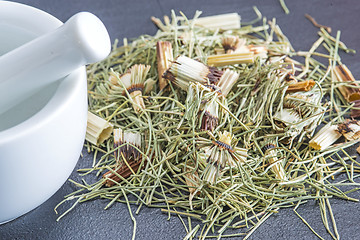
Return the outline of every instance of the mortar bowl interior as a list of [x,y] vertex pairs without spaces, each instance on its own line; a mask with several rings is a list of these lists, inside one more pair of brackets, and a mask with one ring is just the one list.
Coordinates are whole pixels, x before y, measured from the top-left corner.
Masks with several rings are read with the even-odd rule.
[[[28,212],[40,205],[52,196],[65,182],[73,170],[80,156],[85,137],[87,114],[87,88],[85,67],[81,67],[57,82],[48,86],[10,110],[0,115],[0,224],[7,222]],[[2,37],[0,41],[0,55],[12,50],[21,45],[62,25],[61,21],[50,15],[35,8],[14,2],[0,1],[0,30]]]

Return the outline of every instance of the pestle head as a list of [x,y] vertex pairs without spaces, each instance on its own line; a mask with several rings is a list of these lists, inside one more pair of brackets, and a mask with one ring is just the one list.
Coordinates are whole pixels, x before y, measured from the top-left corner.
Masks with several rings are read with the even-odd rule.
[[103,23],[94,15],[90,13],[86,12],[80,12],[70,18],[65,24],[70,34],[75,38],[79,48],[80,48],[87,63],[94,63],[103,59],[110,53],[111,49],[111,45],[110,38],[106,29]]
[[104,25],[99,18],[92,14],[87,12],[80,12],[72,17],[60,27],[25,44],[7,53],[0,57],[0,115],[35,94],[46,86],[63,78],[82,66],[100,61],[107,57],[111,50],[111,44],[109,35]]

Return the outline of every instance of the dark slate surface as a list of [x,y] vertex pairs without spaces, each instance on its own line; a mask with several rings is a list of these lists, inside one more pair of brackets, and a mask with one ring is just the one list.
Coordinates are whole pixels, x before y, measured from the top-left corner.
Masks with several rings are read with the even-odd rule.
[[[89,11],[101,18],[108,29],[112,39],[132,38],[144,34],[155,34],[156,28],[149,19],[152,16],[161,17],[165,14],[169,14],[171,9],[180,10],[190,17],[194,14],[195,10],[202,10],[204,15],[210,15],[237,11],[245,22],[256,18],[251,6],[256,5],[263,14],[269,19],[276,17],[279,24],[283,31],[289,38],[296,50],[308,50],[317,38],[317,31],[308,20],[304,18],[305,12],[315,17],[319,22],[332,27],[333,31],[341,30],[342,40],[359,52],[360,48],[360,2],[356,0],[327,0],[285,1],[291,12],[288,16],[283,12],[278,0],[258,0],[254,1],[236,0],[200,0],[196,1],[182,0],[157,1],[135,0],[129,1],[117,0],[80,0],[76,1],[70,0],[55,1],[43,0],[19,0],[19,1],[43,10],[64,21],[79,11]],[[92,201],[78,206],[64,218],[60,222],[56,222],[57,216],[52,209],[62,200],[63,196],[72,192],[76,188],[67,181],[56,194],[39,207],[25,215],[7,224],[0,226],[0,240],[16,239],[131,239],[133,227],[126,205],[117,204],[108,210],[104,211],[107,201],[101,200]],[[186,233],[179,219],[175,216],[167,221],[167,215],[163,214],[157,209],[143,208],[137,218],[136,239],[181,239]],[[250,239],[317,239],[312,233],[290,209],[286,209],[277,214],[272,216],[254,233]],[[360,239],[358,235],[360,230],[359,218],[360,214],[360,204],[333,198],[332,205],[339,232],[343,239]],[[326,239],[330,239],[322,223],[318,207],[314,202],[310,202],[306,205],[299,208],[299,212],[310,224],[316,231]],[[342,54],[342,59],[352,71],[355,77],[359,80],[360,72],[360,59],[359,54],[354,56]],[[83,150],[84,157],[79,159],[76,169],[90,166],[93,158]],[[70,177],[75,180],[80,179],[75,170]],[[70,207],[70,203],[64,205],[58,210],[63,211]],[[360,193],[352,193],[352,197],[360,197]]]

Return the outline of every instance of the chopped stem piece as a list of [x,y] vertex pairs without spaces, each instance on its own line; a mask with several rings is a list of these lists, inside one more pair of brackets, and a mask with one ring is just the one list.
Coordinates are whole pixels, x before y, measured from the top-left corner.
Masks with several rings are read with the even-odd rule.
[[134,107],[135,112],[140,112],[141,109],[145,109],[145,106],[142,94],[143,93],[139,90],[135,90],[137,91],[133,91],[129,93],[131,97],[135,104],[133,104],[133,109]]
[[287,92],[293,92],[306,91],[310,91],[313,87],[315,85],[315,81],[313,80],[305,80],[307,81],[297,82],[289,85],[286,91]]
[[272,165],[271,168],[271,169],[274,173],[276,177],[276,179],[283,181],[287,181],[288,180],[283,166],[281,160],[278,159],[277,154],[276,146],[273,144],[269,143],[264,146],[263,149],[265,155],[265,159]]
[[201,17],[194,20],[196,26],[199,26],[210,29],[219,29],[224,30],[235,29],[239,29],[240,27],[241,16],[237,13],[229,13],[227,14],[223,14],[206,17]]
[[246,47],[250,50],[249,51],[254,53],[254,58],[259,57],[263,59],[266,59],[267,57],[268,50],[267,49],[265,46],[253,45],[249,45]]
[[86,140],[95,145],[99,145],[103,143],[105,140],[109,138],[113,129],[113,125],[104,119],[100,117],[99,117],[92,113],[88,111],[87,123],[86,136]]
[[165,41],[159,41],[156,46],[157,56],[157,67],[158,71],[159,81],[160,90],[164,89],[167,84],[167,80],[163,77],[163,75],[168,68],[170,67],[171,63],[173,60],[173,52],[171,42]]
[[331,123],[329,123],[323,127],[309,142],[309,146],[316,150],[323,150],[327,148],[342,136],[337,129],[337,125],[331,125]]
[[229,93],[233,86],[235,84],[239,77],[239,75],[237,72],[227,69],[226,69],[220,79],[217,85],[221,90],[222,95],[225,97],[226,97],[228,93]]
[[360,94],[359,85],[355,80],[352,74],[348,68],[343,64],[336,66],[333,70],[334,76],[336,80],[336,81],[340,82],[347,83],[353,87],[342,85],[338,87],[341,93],[348,102],[351,102],[356,100],[360,100]]
[[218,67],[230,65],[248,63],[254,63],[254,55],[253,51],[248,53],[236,53],[228,54],[214,55],[208,56],[207,60],[207,64],[210,66]]
[[196,190],[199,186],[199,179],[200,179],[197,171],[192,172],[193,170],[192,168],[188,167],[186,169],[187,174],[186,172],[185,177],[186,184],[189,186],[189,191],[192,196]]

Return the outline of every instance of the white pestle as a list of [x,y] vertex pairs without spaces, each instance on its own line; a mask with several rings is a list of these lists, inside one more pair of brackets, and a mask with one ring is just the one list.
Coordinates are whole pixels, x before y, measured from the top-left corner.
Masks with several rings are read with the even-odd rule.
[[33,95],[41,89],[51,83],[59,80],[66,76],[79,67],[102,60],[110,53],[111,47],[110,38],[106,29],[102,22],[93,14],[86,12],[80,12],[72,17],[65,23],[58,28],[23,45],[1,56],[0,57],[0,115],[29,97]]

